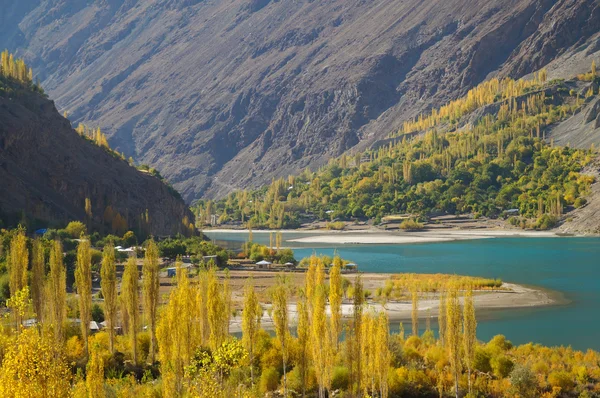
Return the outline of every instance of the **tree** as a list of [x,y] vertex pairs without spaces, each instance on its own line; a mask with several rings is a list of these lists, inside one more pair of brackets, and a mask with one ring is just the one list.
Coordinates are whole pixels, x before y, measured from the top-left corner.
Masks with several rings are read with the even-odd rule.
[[472,289],[469,287],[466,292],[464,301],[463,320],[463,326],[464,330],[463,334],[464,350],[464,357],[468,372],[469,392],[470,394],[472,389],[471,374],[475,357],[476,337],[476,330],[477,324],[476,320]]
[[362,374],[361,367],[361,360],[360,360],[362,351],[361,344],[362,339],[364,295],[362,280],[359,274],[356,279],[354,284],[353,305],[353,317],[350,341],[351,348],[349,353],[350,357],[351,379],[351,387],[353,396],[358,396],[361,392],[361,378]]
[[302,388],[302,396],[305,397],[306,393],[307,373],[309,356],[308,347],[308,343],[310,335],[309,316],[306,294],[301,294],[297,302],[297,312],[298,316],[297,325],[297,338],[300,351],[299,356],[299,363],[298,363]]
[[312,300],[311,335],[312,345],[312,356],[319,387],[319,398],[324,398],[328,374],[330,370],[327,365],[329,355],[328,350],[330,345],[331,339],[328,332],[327,321],[325,313],[325,302],[326,298],[325,287],[323,284],[318,284],[315,288]]
[[445,347],[446,322],[446,300],[444,288],[442,287],[439,291],[439,311],[438,316],[439,338],[440,346]]
[[132,360],[134,364],[137,364],[137,333],[139,313],[139,306],[138,269],[135,257],[130,257],[127,262],[123,274],[121,288],[121,299],[124,303],[125,310],[128,321],[128,331],[132,354]]
[[595,59],[594,61],[593,59],[591,68],[592,78],[595,78],[597,74]]
[[88,340],[91,318],[91,292],[92,288],[91,275],[91,244],[89,238],[82,237],[77,248],[77,259],[75,273],[75,282],[78,295],[82,337],[84,342],[84,351],[87,357],[89,353],[88,346]]
[[168,397],[180,397],[183,393],[183,381],[185,370],[190,364],[193,353],[198,345],[192,341],[192,335],[196,320],[193,309],[195,296],[190,285],[187,270],[182,267],[181,259],[179,257],[176,262],[176,277],[177,283],[176,288],[171,291],[168,302],[161,312],[157,324],[157,339],[160,347],[159,354],[160,367],[163,378],[163,396]]
[[144,306],[146,318],[148,323],[151,335],[150,348],[148,359],[150,364],[154,362],[157,347],[156,334],[156,324],[159,295],[159,254],[158,247],[152,238],[147,243],[143,267],[143,286]]
[[0,397],[21,397],[42,398],[51,397],[64,398],[71,396],[71,371],[63,352],[62,344],[54,341],[46,335],[40,334],[34,329],[26,329],[13,341],[7,346],[0,369]]
[[262,309],[256,295],[252,278],[247,280],[244,291],[244,305],[242,315],[242,334],[243,332],[242,342],[249,354],[251,378],[252,385],[254,385],[254,352],[257,334],[260,329],[260,326],[262,314]]
[[104,246],[101,267],[101,285],[102,295],[104,299],[105,318],[108,330],[109,338],[109,349],[111,353],[114,353],[114,329],[116,325],[117,305],[117,283],[116,274],[115,251],[114,246],[110,243]]
[[51,248],[49,266],[50,266],[49,277],[46,286],[46,291],[45,295],[49,300],[49,311],[47,319],[49,324],[53,326],[54,336],[58,343],[62,343],[64,339],[64,327],[66,320],[66,269],[63,263],[63,251],[61,242],[56,240]]
[[454,385],[456,398],[459,398],[458,382],[461,369],[461,312],[457,289],[454,287],[449,290],[447,297],[447,302],[446,307],[447,311],[446,322],[446,345],[450,364],[454,380]]
[[380,398],[387,398],[388,394],[388,380],[391,361],[391,353],[389,347],[389,327],[387,315],[383,312],[381,312],[378,317],[376,322],[375,339],[375,355],[374,366],[378,381]]
[[275,328],[276,335],[281,347],[282,353],[283,379],[284,397],[287,397],[287,385],[286,364],[288,355],[287,340],[288,342],[289,328],[288,309],[287,307],[289,295],[289,288],[287,278],[283,275],[279,275],[276,283],[271,293],[272,307],[272,316]]
[[418,292],[417,288],[415,284],[414,283],[411,287],[412,309],[411,313],[412,323],[412,335],[414,336],[418,336],[419,329],[418,322],[419,324],[418,317]]
[[87,365],[86,376],[86,387],[88,395],[88,398],[103,398],[106,396],[104,388],[104,367],[103,358],[102,358],[99,345],[97,343],[92,347],[90,360]]
[[45,267],[44,248],[42,242],[38,239],[36,239],[33,244],[32,259],[32,268],[31,291],[33,306],[38,323],[43,322],[43,308],[45,300],[44,293]]
[[[29,252],[27,246],[27,238],[25,235],[25,229],[19,228],[10,243],[10,247],[7,262],[9,274],[9,284],[11,296],[15,296],[20,291],[27,286],[27,271],[29,260]],[[13,311],[15,322],[15,326],[18,332],[21,324],[21,318],[20,311]]]
[[343,297],[343,293],[341,271],[342,261],[339,256],[334,256],[333,263],[329,273],[329,282],[330,286],[329,293],[329,300],[331,316],[331,337],[333,348],[337,351],[341,327],[341,306]]

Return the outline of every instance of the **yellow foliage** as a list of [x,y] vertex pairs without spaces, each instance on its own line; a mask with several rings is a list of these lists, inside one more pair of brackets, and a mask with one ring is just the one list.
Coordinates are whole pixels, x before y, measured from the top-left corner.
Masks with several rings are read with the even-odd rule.
[[71,374],[64,355],[61,346],[48,337],[40,336],[35,328],[23,331],[8,347],[0,369],[0,396],[7,398],[39,398],[69,397],[70,387]]

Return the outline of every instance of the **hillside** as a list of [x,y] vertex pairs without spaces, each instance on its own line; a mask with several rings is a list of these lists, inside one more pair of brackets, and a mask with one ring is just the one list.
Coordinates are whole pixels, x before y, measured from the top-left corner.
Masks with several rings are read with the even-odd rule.
[[[529,80],[492,79],[477,86],[465,96],[407,122],[377,147],[351,156],[342,155],[314,173],[308,171],[273,181],[268,187],[254,191],[239,191],[216,203],[199,201],[199,210],[204,214],[219,214],[221,222],[246,222],[255,227],[282,228],[297,226],[302,219],[371,219],[378,223],[385,215],[403,215],[409,219],[426,219],[432,215],[465,214],[494,218],[502,217],[506,211],[511,210],[510,224],[524,228],[548,229],[570,219],[565,214],[578,208],[578,213],[598,207],[595,180],[598,174],[592,160],[598,155],[589,144],[587,150],[557,145],[550,133],[562,129],[580,115],[595,119],[591,112],[598,100],[598,77],[592,71],[569,80],[547,80],[546,69]],[[600,227],[599,219],[593,218],[584,229],[575,223],[563,225],[571,232],[588,232]]]
[[339,0],[325,1],[213,0],[125,1],[30,0],[21,2],[3,1],[0,19],[0,46],[18,50],[39,72],[44,87],[74,121],[102,127],[117,150],[158,168],[190,202],[196,198],[222,196],[235,188],[261,185],[277,177],[320,165],[350,149],[363,150],[413,116],[465,94],[467,90],[492,75],[522,77],[548,64],[549,78],[566,77],[590,67],[591,58],[599,55],[600,7],[596,0],[451,0],[447,1]]
[[[53,103],[31,85],[3,76],[0,72],[0,179],[2,187],[0,191],[0,225],[14,225],[25,217],[33,227],[52,226],[64,226],[68,221],[76,220],[89,221],[95,229],[107,232],[122,232],[127,229],[160,235],[188,232],[189,220],[184,229],[183,219],[194,220],[188,208],[175,191],[155,177],[137,170],[109,149],[101,147],[82,137],[73,130],[68,120],[59,115]],[[86,198],[90,200],[91,218],[86,213]]]

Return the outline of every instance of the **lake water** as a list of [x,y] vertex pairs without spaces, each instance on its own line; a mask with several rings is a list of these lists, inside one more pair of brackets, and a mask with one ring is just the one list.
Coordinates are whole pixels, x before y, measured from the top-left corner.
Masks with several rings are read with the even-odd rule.
[[[590,348],[600,351],[600,238],[572,238],[568,237],[546,238],[501,238],[435,243],[395,245],[330,245],[326,247],[289,242],[287,241],[307,234],[283,233],[283,246],[293,247],[297,259],[309,256],[313,253],[332,255],[335,249],[343,258],[356,262],[362,272],[383,273],[445,273],[500,278],[504,281],[536,286],[561,292],[567,300],[567,304],[549,307],[487,311],[478,317],[478,338],[486,341],[497,334],[503,334],[515,344],[531,342],[552,346],[563,345],[582,350]],[[248,238],[247,233],[205,233],[211,238],[222,244],[238,247]],[[269,234],[254,232],[254,242],[269,244]]]

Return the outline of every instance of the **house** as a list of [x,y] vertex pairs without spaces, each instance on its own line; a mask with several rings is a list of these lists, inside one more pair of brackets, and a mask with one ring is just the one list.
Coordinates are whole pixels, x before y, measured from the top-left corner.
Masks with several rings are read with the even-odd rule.
[[208,264],[212,261],[213,262],[215,266],[219,267],[221,265],[219,260],[218,256],[214,255],[210,255],[208,256],[204,256],[203,255],[202,260],[204,264]]
[[272,264],[273,263],[263,260],[258,262],[254,265],[256,265],[258,269],[269,269]]
[[[176,276],[177,268],[175,267],[170,267],[168,268],[167,269],[167,277],[174,277]],[[182,270],[186,270],[189,274],[189,272],[192,267],[192,265],[190,264],[189,264],[181,266]]]
[[136,255],[136,251],[134,247],[124,248],[117,246],[115,249],[120,253],[126,254],[128,258],[129,257],[135,257]]

